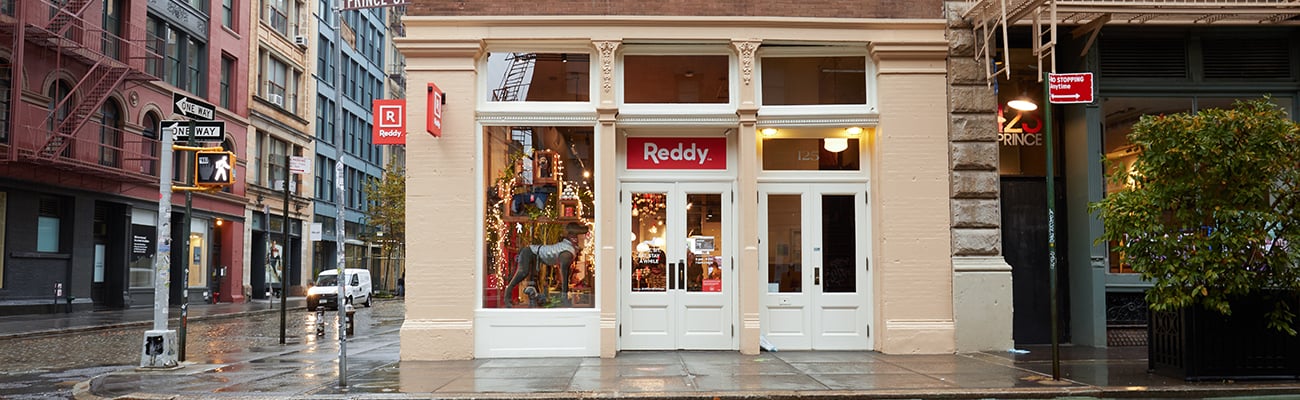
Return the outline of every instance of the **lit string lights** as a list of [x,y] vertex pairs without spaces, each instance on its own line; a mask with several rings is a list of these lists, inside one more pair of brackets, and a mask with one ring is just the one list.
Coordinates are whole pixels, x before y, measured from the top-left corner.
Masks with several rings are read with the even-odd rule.
[[[501,290],[508,281],[513,257],[509,250],[532,244],[546,244],[539,242],[549,239],[547,232],[557,235],[563,231],[563,225],[569,222],[557,220],[559,195],[548,196],[544,206],[540,210],[531,205],[525,218],[507,218],[505,212],[509,207],[517,188],[533,186],[529,184],[521,184],[519,174],[528,170],[514,167],[527,157],[523,152],[513,152],[508,159],[507,165],[498,178],[494,187],[499,199],[488,208],[485,224],[492,237],[488,240],[489,252],[492,256],[495,282],[484,283]],[[594,210],[594,193],[587,179],[589,175],[584,173],[581,181],[560,180],[561,187],[577,187],[578,197],[583,210]],[[594,235],[586,235],[584,242],[579,244],[582,252],[579,259],[592,260],[594,256]],[[565,177],[565,162],[559,159],[556,176]],[[587,261],[583,279],[594,274],[594,265]],[[593,221],[580,213],[578,223],[591,227]],[[554,225],[549,229],[541,229],[543,224]]]

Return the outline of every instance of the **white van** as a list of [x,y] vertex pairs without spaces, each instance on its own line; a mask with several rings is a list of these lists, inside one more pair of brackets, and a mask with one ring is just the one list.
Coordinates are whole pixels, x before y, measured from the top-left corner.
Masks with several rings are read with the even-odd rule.
[[[328,269],[321,272],[312,286],[308,289],[306,301],[307,309],[314,312],[318,307],[323,306],[337,309],[339,305],[337,299],[339,291],[337,284],[337,269]],[[347,268],[344,272],[350,283],[345,286],[345,304],[362,304],[370,308],[372,299],[372,284],[370,272],[365,269]]]

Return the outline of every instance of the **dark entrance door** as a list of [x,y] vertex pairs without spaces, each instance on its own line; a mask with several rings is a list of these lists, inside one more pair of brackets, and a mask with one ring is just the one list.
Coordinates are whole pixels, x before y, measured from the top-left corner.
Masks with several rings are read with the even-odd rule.
[[126,283],[126,250],[128,246],[129,230],[126,206],[103,202],[96,202],[93,224],[91,294],[96,309],[124,307],[124,290]]
[[[1017,345],[1050,343],[1050,295],[1048,255],[1048,225],[1045,178],[1039,177],[1002,177],[1001,182],[1002,210],[1002,241],[1005,260],[1012,266],[1014,315],[1013,320],[1013,339]],[[1064,186],[1059,178],[1055,185],[1056,193],[1056,224],[1059,338],[1063,342],[1068,342],[1068,265],[1065,250],[1066,236]]]

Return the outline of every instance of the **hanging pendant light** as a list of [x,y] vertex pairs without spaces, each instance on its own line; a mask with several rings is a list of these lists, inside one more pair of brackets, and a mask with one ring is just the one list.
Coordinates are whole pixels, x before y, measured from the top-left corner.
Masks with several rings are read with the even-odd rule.
[[831,152],[836,153],[842,152],[848,148],[848,138],[823,138],[824,144],[824,149]]

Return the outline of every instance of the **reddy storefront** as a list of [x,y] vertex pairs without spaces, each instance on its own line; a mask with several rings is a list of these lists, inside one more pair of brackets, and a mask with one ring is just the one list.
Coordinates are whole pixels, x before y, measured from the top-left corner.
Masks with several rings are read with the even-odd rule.
[[[412,111],[408,154],[408,215],[421,217],[408,225],[407,315],[401,332],[403,361],[491,357],[612,356],[623,350],[733,350],[757,354],[761,339],[783,350],[875,350],[890,353],[944,353],[954,351],[953,264],[950,247],[947,115],[945,85],[943,22],[898,24],[835,20],[793,21],[779,28],[744,30],[740,19],[719,18],[718,24],[674,25],[672,17],[612,22],[594,17],[537,17],[525,28],[506,18],[407,17],[408,38],[399,40],[413,85],[435,84],[445,92],[440,137],[421,134],[423,118]],[[413,111],[433,106],[422,96],[408,99]],[[737,30],[759,36],[740,39]]]

